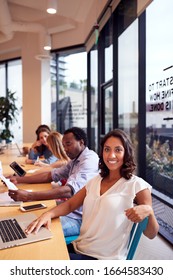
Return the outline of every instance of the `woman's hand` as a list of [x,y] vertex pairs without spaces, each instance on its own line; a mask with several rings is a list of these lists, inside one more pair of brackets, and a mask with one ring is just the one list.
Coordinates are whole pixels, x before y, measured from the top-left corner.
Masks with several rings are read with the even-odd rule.
[[31,159],[26,158],[25,161],[26,164],[33,164],[33,160]]
[[39,140],[38,140],[33,143],[31,148],[34,149],[37,147],[42,145],[42,142]]
[[28,226],[25,231],[26,233],[27,234],[34,233],[36,234],[39,230],[42,227],[40,226],[44,226],[49,230],[50,230],[51,220],[51,213],[49,212],[45,212],[47,213],[42,214],[39,218],[35,220],[30,224]]
[[37,166],[42,167],[46,167],[50,165],[48,164],[43,162],[38,160],[39,161],[35,161],[34,165]]
[[153,210],[151,206],[150,205],[146,205],[145,204],[141,205],[135,206],[131,208],[125,210],[125,215],[126,213],[127,218],[133,222],[137,223],[143,220],[144,218],[153,214]]

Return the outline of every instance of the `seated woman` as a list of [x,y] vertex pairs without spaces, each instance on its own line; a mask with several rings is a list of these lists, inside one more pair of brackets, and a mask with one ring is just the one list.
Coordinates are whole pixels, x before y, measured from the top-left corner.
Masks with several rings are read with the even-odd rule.
[[[86,185],[68,200],[43,214],[29,225],[26,230],[27,235],[34,231],[36,234],[42,225],[50,228],[51,219],[68,214],[83,205],[83,210],[82,223],[79,237],[69,245],[67,245],[70,256],[70,259],[96,259],[103,260],[126,259],[130,234],[133,223],[138,223],[148,216],[148,224],[143,234],[152,240],[157,234],[159,227],[152,208],[151,187],[148,183],[141,178],[133,174],[135,167],[132,144],[125,132],[119,129],[115,129],[107,134],[103,139],[101,144],[100,163],[100,174],[91,179]],[[136,205],[133,204],[135,200]]]
[[35,163],[38,159],[42,157],[44,163],[51,164],[57,161],[57,158],[52,152],[49,148],[47,141],[47,138],[51,131],[49,127],[45,125],[40,125],[37,129],[36,131],[37,139],[33,144],[30,149],[28,155],[28,157],[25,162],[29,164],[35,164]]
[[64,150],[62,143],[62,135],[58,132],[52,132],[48,135],[47,139],[47,143],[49,148],[52,153],[57,159],[58,160],[50,164],[43,161],[36,161],[35,164],[36,166],[45,167],[58,168],[66,164],[70,160],[67,155],[65,151]]

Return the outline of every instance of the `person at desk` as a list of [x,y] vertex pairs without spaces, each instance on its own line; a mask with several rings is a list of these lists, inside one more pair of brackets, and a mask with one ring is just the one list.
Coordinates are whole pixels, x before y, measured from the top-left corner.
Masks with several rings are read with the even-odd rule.
[[38,158],[42,157],[45,158],[41,161],[44,163],[50,164],[56,161],[57,161],[57,157],[54,155],[52,153],[48,146],[47,139],[47,138],[51,131],[49,127],[46,125],[41,125],[37,128],[36,132],[37,138],[35,142],[32,145],[29,151],[28,156],[28,157],[25,162],[28,164],[35,164],[38,159]]
[[[69,245],[67,245],[70,256],[70,259],[98,259],[102,260],[115,259],[126,259],[128,243],[131,229],[133,223],[138,223],[148,216],[148,223],[144,233],[150,240],[156,236],[159,227],[152,208],[152,202],[150,190],[151,186],[141,178],[133,174],[135,167],[132,145],[130,140],[126,133],[119,129],[115,129],[107,134],[103,139],[101,144],[100,165],[100,173],[88,182],[80,191],[67,201],[57,206],[43,214],[29,225],[26,230],[27,235],[34,231],[36,234],[42,225],[50,228],[51,219],[68,214],[83,205],[83,210],[82,223],[79,237]],[[134,200],[136,204],[134,207]]]
[[[23,177],[15,176],[10,177],[10,179],[14,184],[23,183],[42,183],[51,182],[53,179],[52,185],[52,189],[46,191],[34,192],[30,192],[22,190],[12,191],[10,189],[9,193],[10,197],[16,201],[33,201],[40,200],[69,198],[79,191],[85,184],[99,172],[98,167],[99,160],[98,155],[87,147],[87,136],[83,129],[76,127],[72,127],[74,128],[67,129],[64,133],[62,141],[65,151],[67,155],[71,160],[68,164],[62,167],[53,169],[54,170],[41,173]],[[80,207],[68,215],[61,218],[62,227],[64,232],[64,236],[69,236],[79,234],[80,227],[82,218],[82,207]],[[62,186],[61,179],[67,179],[66,184]]]
[[58,160],[50,164],[40,160],[37,160],[34,165],[41,167],[45,167],[58,168],[62,166],[67,164],[69,160],[69,159],[66,153],[62,144],[62,135],[58,132],[54,131],[50,133],[47,138],[47,142],[49,149],[52,153],[57,159]]

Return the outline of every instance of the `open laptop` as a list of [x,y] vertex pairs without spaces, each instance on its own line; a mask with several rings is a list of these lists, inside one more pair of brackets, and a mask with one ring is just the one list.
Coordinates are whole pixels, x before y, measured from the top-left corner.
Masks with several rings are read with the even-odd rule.
[[52,238],[52,233],[45,227],[41,227],[38,233],[36,234],[32,233],[28,235],[25,234],[25,230],[28,225],[35,219],[38,217],[35,214],[31,213],[28,213],[19,215],[11,217],[12,216],[1,219],[0,220],[0,249],[4,249],[22,245]]
[[19,152],[18,158],[19,157],[25,157],[27,155],[22,151],[20,150],[22,149],[20,149],[18,144],[16,143],[15,143],[17,148]]

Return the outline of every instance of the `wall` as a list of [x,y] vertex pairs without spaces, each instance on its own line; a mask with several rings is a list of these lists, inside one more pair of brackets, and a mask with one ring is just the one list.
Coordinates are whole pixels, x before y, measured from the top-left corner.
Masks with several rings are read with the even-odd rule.
[[48,60],[44,61],[39,60],[35,58],[40,52],[39,45],[39,37],[37,33],[17,33],[12,41],[1,44],[0,43],[0,47],[7,50],[0,54],[0,60],[22,56],[23,94],[23,142],[32,142],[35,138],[35,130],[37,126],[41,123],[45,123],[50,124],[50,118],[51,114],[50,110],[50,106],[47,105],[50,100],[50,98],[45,95],[45,91],[50,93],[50,68]]

